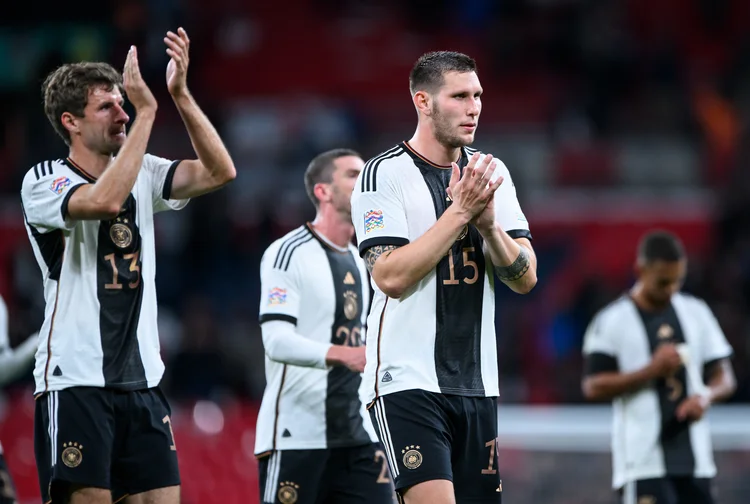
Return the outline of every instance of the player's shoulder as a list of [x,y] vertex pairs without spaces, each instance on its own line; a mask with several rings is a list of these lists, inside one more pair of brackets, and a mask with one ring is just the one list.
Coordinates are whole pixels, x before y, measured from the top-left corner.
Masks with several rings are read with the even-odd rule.
[[85,178],[72,169],[65,160],[61,159],[43,161],[32,166],[25,174],[22,183],[21,194],[27,196],[39,187],[48,187],[50,191],[57,194],[61,194],[67,186],[88,182]]
[[62,176],[69,176],[73,173],[66,163],[63,159],[56,159],[52,160],[46,160],[38,163],[28,169],[24,177],[23,182],[23,186],[45,180]]
[[709,314],[713,313],[707,302],[703,299],[696,295],[680,291],[674,294],[672,299],[673,303],[681,305],[689,311],[703,315]]
[[310,246],[314,246],[318,243],[314,240],[314,236],[307,225],[302,225],[289,232],[280,238],[271,243],[266,249],[262,258],[262,263],[265,269],[277,269],[283,271],[288,271],[293,259],[297,256],[296,252]]
[[[492,153],[493,155],[493,159],[497,166],[497,175],[505,176],[506,178],[511,174],[507,166],[496,154]],[[464,147],[465,152],[467,157],[471,158],[474,154],[478,153],[480,156],[479,162],[481,162],[489,153],[476,148],[470,147]]]
[[388,181],[394,180],[396,174],[400,173],[404,167],[414,164],[406,151],[403,144],[400,143],[384,151],[368,160],[365,165],[360,175],[356,190],[360,192],[366,192],[377,191],[378,183]]
[[619,322],[623,316],[631,312],[633,308],[633,303],[631,298],[627,294],[623,294],[607,304],[596,312],[593,318],[592,317],[593,324],[598,324],[605,327],[609,327]]
[[149,153],[145,153],[143,157],[142,164],[142,168],[150,172],[156,171],[160,168],[165,168],[170,166],[177,161],[165,158]]

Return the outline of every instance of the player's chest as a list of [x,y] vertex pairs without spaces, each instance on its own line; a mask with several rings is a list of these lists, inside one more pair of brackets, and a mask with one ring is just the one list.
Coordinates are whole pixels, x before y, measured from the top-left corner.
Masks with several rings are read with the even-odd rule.
[[401,198],[410,235],[415,238],[425,233],[440,217],[452,203],[447,191],[450,178],[450,171],[431,167],[427,168],[414,166],[406,172],[401,184]]
[[342,253],[337,251],[320,249],[306,258],[301,277],[302,281],[301,305],[318,312],[334,310],[351,319],[359,316],[366,297],[363,289],[367,288],[366,279],[361,266],[351,252]]

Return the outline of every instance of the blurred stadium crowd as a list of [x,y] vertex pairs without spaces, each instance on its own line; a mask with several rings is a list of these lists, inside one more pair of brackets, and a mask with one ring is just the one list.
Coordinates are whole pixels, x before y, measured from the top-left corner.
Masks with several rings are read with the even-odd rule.
[[291,0],[281,3],[229,0],[129,0],[99,3],[88,0],[3,15],[0,28],[0,289],[11,310],[11,340],[17,343],[40,326],[43,304],[39,275],[22,224],[19,193],[22,176],[37,161],[67,155],[41,110],[40,85],[45,74],[63,61],[104,60],[120,66],[130,43],[138,45],[146,79],[161,103],[149,151],[176,159],[191,154],[190,144],[166,91],[161,36],[167,28],[183,24],[192,36],[190,87],[227,142],[240,174],[229,189],[194,202],[184,211],[158,217],[158,286],[163,353],[168,366],[164,388],[174,400],[259,398],[264,385],[262,345],[257,321],[259,256],[268,243],[315,214],[301,183],[305,166],[315,154],[336,146],[354,147],[366,158],[411,135],[416,121],[406,86],[409,67],[420,53],[439,48],[461,50],[477,58],[484,90],[484,108],[475,146],[503,159],[512,173],[531,227],[540,264],[538,289],[523,299],[503,290],[497,301],[502,401],[526,403],[580,402],[581,338],[592,313],[629,288],[636,238],[648,227],[668,228],[680,234],[690,253],[690,273],[685,289],[705,298],[714,309],[734,349],[739,388],[733,401],[750,401],[750,170],[750,3],[737,0],[586,1],[582,0],[389,0]]

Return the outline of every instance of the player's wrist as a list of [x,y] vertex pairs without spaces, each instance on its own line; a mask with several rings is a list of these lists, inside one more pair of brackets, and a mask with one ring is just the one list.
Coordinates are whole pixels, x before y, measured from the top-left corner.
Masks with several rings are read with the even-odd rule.
[[170,92],[170,94],[177,107],[182,107],[190,105],[192,100],[192,96],[188,89],[187,85],[173,92]]
[[344,365],[346,356],[345,352],[346,348],[342,346],[338,345],[331,345],[327,351],[325,359],[326,365],[331,366],[337,366]]
[[457,220],[458,223],[462,226],[468,225],[474,217],[469,210],[463,208],[459,205],[454,203],[447,208],[444,214]]

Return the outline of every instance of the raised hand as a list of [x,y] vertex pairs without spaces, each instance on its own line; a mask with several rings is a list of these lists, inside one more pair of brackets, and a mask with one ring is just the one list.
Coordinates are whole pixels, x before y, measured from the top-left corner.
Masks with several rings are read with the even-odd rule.
[[190,41],[186,32],[181,26],[176,33],[169,30],[163,40],[167,46],[166,53],[170,56],[170,60],[167,66],[166,75],[167,86],[170,93],[173,97],[179,96],[187,91],[186,79],[189,62],[189,49]]
[[150,109],[155,111],[158,106],[155,98],[143,79],[139,68],[137,50],[135,46],[131,46],[126,58],[123,73],[123,85],[128,99],[135,109],[137,113]]
[[479,164],[480,153],[475,153],[465,168],[462,177],[457,163],[452,163],[452,175],[448,189],[448,196],[459,209],[469,215],[472,220],[482,214],[479,224],[486,224],[487,219],[492,218],[490,224],[494,221],[494,215],[484,215],[485,208],[492,202],[495,192],[503,182],[502,176],[492,183],[492,178],[496,168],[492,155],[486,155]]

